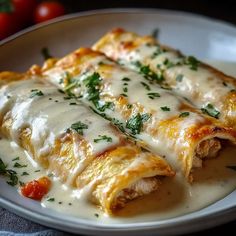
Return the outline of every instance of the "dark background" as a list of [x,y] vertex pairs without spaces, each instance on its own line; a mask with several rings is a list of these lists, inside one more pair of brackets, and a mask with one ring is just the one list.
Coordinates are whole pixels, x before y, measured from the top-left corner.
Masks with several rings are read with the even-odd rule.
[[105,1],[73,0],[60,0],[66,7],[68,13],[82,11],[99,9],[110,8],[120,8],[124,7],[129,8],[154,8],[176,10],[185,11],[200,14],[230,22],[236,25],[236,1],[234,0],[215,1],[205,0],[173,0],[169,1],[165,0],[159,1],[161,0],[133,0],[121,1],[115,0]]

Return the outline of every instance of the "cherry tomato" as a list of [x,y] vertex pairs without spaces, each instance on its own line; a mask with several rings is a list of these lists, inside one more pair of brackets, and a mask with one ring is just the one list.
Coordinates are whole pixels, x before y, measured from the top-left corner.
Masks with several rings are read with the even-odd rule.
[[34,11],[36,8],[38,1],[36,0],[12,0],[12,1],[14,12],[16,15],[19,21],[23,24],[29,23],[32,19],[33,21],[33,15]]
[[35,11],[34,18],[35,23],[38,23],[46,21],[62,15],[65,13],[65,9],[63,5],[57,2],[42,2],[42,3],[38,5]]
[[21,188],[21,194],[26,197],[36,200],[40,200],[47,194],[49,190],[51,185],[51,181],[47,177],[43,177],[37,180],[34,180],[27,183],[23,186]]
[[4,38],[9,36],[14,33],[19,29],[19,26],[16,17],[14,13],[0,13],[0,40]]

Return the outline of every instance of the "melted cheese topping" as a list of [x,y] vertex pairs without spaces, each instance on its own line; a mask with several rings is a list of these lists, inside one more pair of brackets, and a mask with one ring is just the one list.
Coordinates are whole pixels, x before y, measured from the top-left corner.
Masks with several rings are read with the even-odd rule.
[[[148,78],[130,70],[121,67],[107,58],[90,51],[85,55],[90,58],[80,63],[74,59],[74,63],[67,65],[67,63],[74,54],[72,54],[62,59],[55,68],[45,72],[51,82],[62,88],[67,88],[71,86],[70,92],[82,96],[83,101],[91,106],[95,105],[88,99],[90,95],[86,81],[96,73],[100,76],[100,92],[100,102],[114,102],[114,109],[107,109],[101,112],[108,116],[119,121],[127,131],[132,134],[132,130],[128,130],[127,122],[139,113],[144,114],[149,114],[150,118],[143,124],[144,128],[140,132],[135,135],[138,139],[142,140],[148,147],[162,155],[167,156],[169,162],[177,169],[182,168],[187,177],[192,166],[191,161],[195,154],[195,149],[201,140],[194,139],[191,135],[195,127],[202,127],[207,124],[214,125],[212,121],[207,119],[204,115],[199,114],[193,107],[182,98],[178,96],[171,91],[162,88]],[[65,69],[60,67],[60,63],[66,65],[66,69],[71,75],[72,85],[66,81],[60,83]],[[133,107],[128,109],[122,105],[121,98]],[[189,114],[185,118],[180,117],[182,112],[186,112]],[[226,135],[219,135],[219,138],[230,138]],[[212,138],[206,134],[202,139]],[[190,167],[186,168],[185,161]],[[83,48],[78,54],[82,52]]]
[[[62,138],[67,129],[71,128],[71,125],[77,122],[80,122],[88,126],[83,131],[83,137],[89,144],[92,154],[96,155],[119,143],[119,137],[111,126],[109,122],[102,119],[79,101],[73,98],[67,99],[66,94],[62,95],[56,88],[48,83],[46,84],[39,79],[35,78],[29,80],[14,82],[4,86],[0,90],[0,114],[4,115],[6,111],[11,111],[7,116],[11,116],[13,120],[10,132],[10,136],[15,142],[19,143],[20,132],[26,127],[30,127],[31,131],[31,141],[37,153],[37,156],[46,155],[50,152],[54,145],[56,140]],[[110,138],[108,142],[102,139],[98,141],[95,141],[104,135]],[[80,154],[75,146],[74,155],[79,158]]]
[[[236,88],[231,82],[223,83],[223,81],[219,74],[213,72],[209,69],[198,65],[196,70],[191,68],[191,64],[184,62],[186,59],[174,50],[165,49],[164,51],[160,52],[160,46],[155,44],[145,43],[145,38],[143,42],[135,44],[135,46],[123,48],[119,51],[117,48],[106,45],[97,48],[106,54],[118,60],[122,65],[127,66],[138,71],[139,69],[133,63],[139,61],[145,65],[149,65],[154,72],[162,71],[163,75],[167,82],[176,93],[188,99],[195,105],[200,108],[204,107],[210,103],[219,111],[223,110],[224,99],[231,90]],[[130,40],[129,33],[125,33],[119,36],[119,42],[114,42],[122,46],[122,42],[129,42]],[[181,81],[177,81],[176,78],[180,75],[182,76]],[[137,39],[136,37],[131,40]]]
[[[104,224],[130,222],[146,222],[172,218],[181,215],[198,210],[211,204],[224,197],[236,188],[236,184],[235,179],[236,175],[236,171],[227,167],[232,166],[236,166],[235,148],[231,147],[227,147],[220,155],[217,159],[207,160],[203,168],[195,172],[195,183],[189,184],[179,172],[174,179],[165,179],[160,190],[142,198],[131,202],[113,217],[108,217],[103,212],[87,201],[86,194],[89,194],[90,188],[84,189],[82,193],[65,185],[62,185],[58,179],[54,177],[50,177],[53,182],[52,188],[42,202],[42,207],[52,208],[60,213],[82,218],[98,221]],[[1,158],[7,165],[9,169],[15,170],[21,182],[27,182],[33,179],[37,179],[47,174],[27,153],[16,144],[0,137],[0,142]],[[8,110],[6,107],[12,105],[14,98],[20,103],[21,100],[28,100],[31,93],[31,89],[39,89],[40,85],[37,80],[30,82],[31,86],[27,87],[22,85],[22,92],[14,93],[14,86],[19,86],[17,83],[8,90],[8,86],[1,90],[1,112]],[[50,115],[49,110],[53,109],[56,105],[54,94],[58,94],[59,99],[59,93],[48,84],[46,91],[41,88],[45,96],[52,97],[52,106],[46,111],[40,106],[41,111],[37,113],[37,107],[34,111],[38,118],[44,114]],[[60,128],[49,127],[56,133],[53,135],[60,135],[60,131],[67,127]],[[61,119],[74,111],[72,107],[68,114],[58,112]],[[139,158],[132,165],[133,168],[143,160]],[[25,167],[18,168],[14,167],[16,161]],[[33,97],[34,103],[42,97]],[[8,94],[2,91],[8,91],[11,95],[11,102]],[[21,119],[29,120],[25,115]],[[1,178],[0,180],[5,182],[5,178]],[[79,113],[78,108],[75,113]],[[27,109],[33,109],[28,106]],[[3,184],[4,188],[8,186]],[[19,159],[15,160],[17,156]],[[58,133],[54,131],[58,130]]]

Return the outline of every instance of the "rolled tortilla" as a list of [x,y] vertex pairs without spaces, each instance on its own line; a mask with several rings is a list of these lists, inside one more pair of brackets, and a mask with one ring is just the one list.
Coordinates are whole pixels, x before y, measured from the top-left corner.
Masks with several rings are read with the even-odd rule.
[[[191,172],[197,167],[201,167],[203,159],[208,158],[215,157],[221,148],[221,140],[225,139],[235,143],[236,131],[229,127],[224,126],[221,122],[211,117],[204,115],[188,103],[182,98],[177,96],[170,91],[154,84],[152,80],[126,68],[122,67],[105,56],[104,54],[87,49],[82,48],[57,61],[48,61],[44,66],[41,73],[50,81],[60,87],[67,93],[76,96],[81,96],[83,101],[95,109],[95,111],[103,117],[111,121],[121,129],[141,141],[148,148],[166,156],[167,160],[177,169],[181,169],[186,177],[192,180]],[[40,69],[37,67],[31,69],[31,73],[40,73]]]
[[42,165],[47,170],[53,173],[69,186],[76,188],[89,200],[95,203],[103,209],[106,213],[111,214],[119,207],[124,207],[127,202],[133,199],[157,190],[160,186],[161,180],[164,176],[173,176],[174,172],[164,159],[144,149],[140,145],[135,144],[109,122],[105,120],[75,98],[66,96],[54,86],[42,78],[27,75],[8,72],[2,72],[0,76],[0,133],[10,140],[15,142],[31,154],[35,161]]
[[93,47],[93,49],[100,51],[113,59],[118,61],[123,65],[142,73],[142,69],[146,67],[150,69],[150,74],[152,73],[160,77],[156,82],[170,88],[177,94],[188,99],[191,103],[209,115],[221,120],[224,124],[236,128],[236,79],[225,74],[214,68],[199,61],[195,58],[191,56],[184,56],[178,51],[160,44],[152,36],[147,36],[141,37],[134,33],[128,32],[122,29],[116,29],[103,36]]

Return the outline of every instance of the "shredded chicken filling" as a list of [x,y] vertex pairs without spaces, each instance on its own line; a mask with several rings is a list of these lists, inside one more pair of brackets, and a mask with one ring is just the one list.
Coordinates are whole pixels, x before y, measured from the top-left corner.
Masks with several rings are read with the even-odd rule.
[[145,178],[141,179],[134,183],[129,187],[124,189],[120,192],[119,193],[116,198],[113,202],[112,207],[112,209],[118,209],[124,207],[124,206],[127,202],[144,195],[146,195],[158,189],[161,183],[160,177],[148,177],[150,178]]
[[221,143],[219,139],[215,138],[211,139],[209,139],[205,140],[200,143],[199,144],[196,149],[195,155],[193,159],[193,163],[192,167],[195,168],[197,168],[202,167],[202,163],[203,159],[209,158],[213,158],[217,156],[221,148]]

